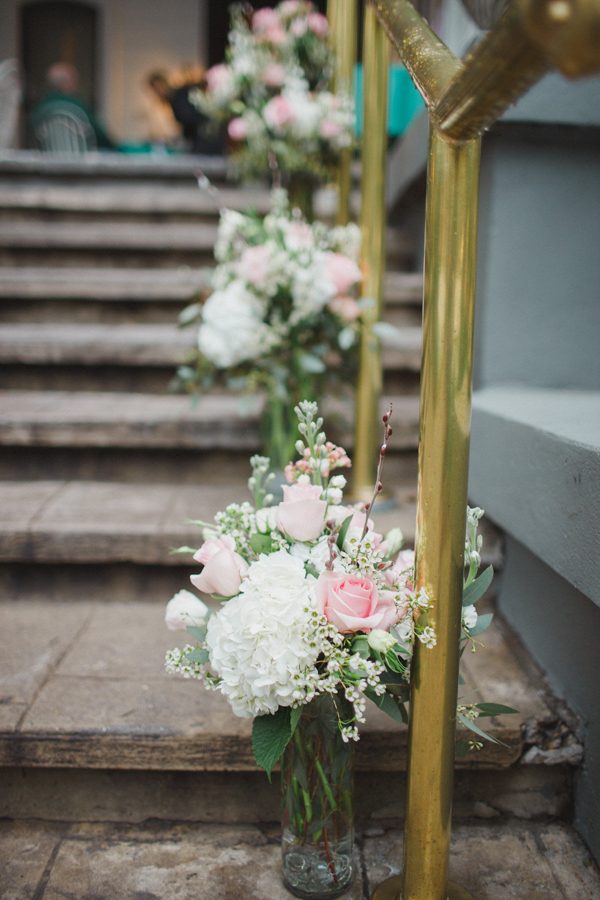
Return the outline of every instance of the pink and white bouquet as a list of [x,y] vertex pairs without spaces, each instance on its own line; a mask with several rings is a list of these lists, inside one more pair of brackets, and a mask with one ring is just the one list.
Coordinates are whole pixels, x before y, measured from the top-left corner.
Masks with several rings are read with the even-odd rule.
[[288,0],[273,8],[260,8],[248,17],[247,7],[238,6],[233,8],[226,62],[212,67],[206,72],[206,89],[191,92],[190,99],[206,114],[218,121],[228,123],[228,134],[236,149],[236,158],[242,171],[248,174],[261,174],[275,166],[285,173],[308,172],[320,177],[327,176],[341,151],[353,144],[354,109],[351,97],[333,94],[328,88],[332,70],[332,57],[328,42],[328,20],[307,0]]
[[185,323],[199,322],[196,367],[186,365],[179,370],[179,383],[192,392],[219,379],[231,387],[266,390],[268,400],[262,434],[274,467],[282,469],[293,452],[296,428],[291,412],[303,396],[320,397],[335,378],[340,384],[352,382],[361,308],[359,297],[361,271],[357,262],[361,235],[356,225],[332,228],[320,223],[307,224],[296,212],[290,211],[284,190],[274,190],[272,210],[265,218],[229,210],[222,211],[215,249],[217,265],[212,278],[212,291],[205,301],[187,308],[182,315]]
[[[210,600],[208,604],[190,592],[180,592],[168,603],[166,619],[169,628],[187,630],[197,641],[167,653],[167,670],[202,680],[206,686],[226,696],[236,716],[254,718],[254,748],[258,764],[270,771],[288,743],[300,710],[320,696],[341,697],[352,713],[337,718],[343,740],[358,740],[358,724],[364,722],[367,701],[371,701],[398,721],[405,721],[411,658],[416,641],[431,649],[436,643],[435,623],[430,620],[431,603],[424,589],[415,590],[413,553],[399,550],[403,539],[397,528],[385,536],[377,532],[371,513],[380,482],[369,507],[344,504],[345,471],[351,464],[345,450],[327,441],[315,402],[302,401],[296,409],[300,437],[296,445],[298,459],[287,466],[283,500],[276,504],[270,491],[269,459],[257,456],[251,458],[252,474],[248,484],[255,501],[231,505],[216,515],[214,524],[204,523],[204,542],[193,558],[203,566],[200,574],[191,576],[193,586]],[[477,612],[470,602],[464,611],[463,640],[477,633]],[[384,443],[380,454],[378,478],[391,434],[390,411],[384,418]],[[466,719],[475,720],[474,707],[461,707]],[[477,588],[472,588],[471,597],[477,599]]]

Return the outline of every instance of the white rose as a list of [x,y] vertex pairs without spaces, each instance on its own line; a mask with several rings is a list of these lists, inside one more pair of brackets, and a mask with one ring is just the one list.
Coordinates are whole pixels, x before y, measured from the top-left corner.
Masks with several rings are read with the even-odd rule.
[[263,534],[267,533],[276,529],[277,525],[276,518],[276,507],[264,507],[264,508],[257,510],[255,516],[258,531]]
[[201,627],[206,623],[209,611],[205,603],[188,590],[181,590],[171,598],[167,605],[165,615],[165,622],[169,630],[176,631],[184,631],[189,626]]

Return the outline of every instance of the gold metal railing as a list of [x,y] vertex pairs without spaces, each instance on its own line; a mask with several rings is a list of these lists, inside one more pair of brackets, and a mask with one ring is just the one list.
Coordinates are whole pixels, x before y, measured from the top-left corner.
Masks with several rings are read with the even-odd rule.
[[[431,598],[438,641],[435,649],[415,652],[411,690],[407,799],[403,875],[387,880],[375,890],[372,900],[442,900],[469,896],[462,889],[448,882],[448,855],[450,838],[458,665],[470,424],[480,141],[482,132],[548,70],[555,67],[571,78],[600,71],[600,0],[516,0],[465,61],[456,59],[407,0],[369,0],[364,27],[376,35],[373,10],[425,100],[430,117],[430,146],[428,159],[416,550],[417,585],[426,587]],[[370,135],[385,133],[386,103],[364,129],[363,165],[364,203],[375,197],[373,206],[363,208],[365,285],[380,293],[384,262],[380,239],[370,239],[383,233],[385,214],[384,196],[372,167],[380,167],[379,151],[368,150]],[[358,414],[370,416],[378,406],[382,364],[376,342],[365,340],[361,355]],[[378,90],[383,53],[379,39],[366,43],[364,98]],[[369,446],[369,425],[358,429],[354,458],[366,457]],[[371,332],[372,318],[366,317],[366,336]],[[338,10],[345,7],[344,0],[334,0]]]
[[[335,69],[333,83],[334,90],[341,94],[353,95],[354,68],[356,61],[357,35],[357,0],[328,0],[327,10],[330,27],[330,42],[335,55]],[[352,151],[350,148],[341,152],[338,170],[337,185],[338,191],[337,224],[344,225],[348,223],[350,214],[351,173]]]

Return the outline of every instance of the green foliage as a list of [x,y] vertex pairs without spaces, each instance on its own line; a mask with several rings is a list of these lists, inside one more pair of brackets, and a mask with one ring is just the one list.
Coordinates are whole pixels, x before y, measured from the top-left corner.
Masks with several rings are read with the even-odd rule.
[[364,693],[373,703],[394,720],[398,722],[402,722],[406,723],[408,719],[403,703],[398,701],[388,692],[380,696],[376,694],[373,689],[369,688]]
[[492,716],[508,714],[514,714],[518,713],[518,710],[502,704],[492,703],[479,703],[474,705],[479,711],[481,716]]
[[465,588],[463,592],[463,607],[476,604],[479,599],[483,596],[490,586],[492,582],[494,573],[492,565],[490,565]]
[[279,707],[275,713],[255,717],[253,722],[252,739],[252,746],[257,765],[264,769],[270,781],[273,769],[283,753],[293,734],[292,721],[292,712],[294,712],[294,729],[300,717],[297,711],[292,711],[287,707]]

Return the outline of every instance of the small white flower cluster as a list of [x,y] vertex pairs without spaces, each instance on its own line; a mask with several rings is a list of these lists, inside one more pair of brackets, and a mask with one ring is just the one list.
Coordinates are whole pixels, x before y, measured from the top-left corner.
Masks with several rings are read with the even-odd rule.
[[[356,297],[361,276],[357,263],[359,239],[356,224],[330,230],[320,224],[311,225],[291,215],[284,192],[278,191],[275,198],[276,208],[263,219],[226,210],[222,211],[215,251],[218,264],[212,276],[212,291],[201,308],[198,348],[203,358],[220,370],[231,369],[244,364],[271,372],[274,358],[286,358],[291,344],[298,344],[298,335],[302,335],[301,351],[308,355],[312,371],[326,371],[326,355],[333,350],[339,352],[341,342],[346,350],[354,343],[358,334],[356,320],[360,312]],[[323,346],[320,357],[315,354],[315,346]]]
[[291,11],[284,2],[274,9],[259,9],[250,22],[240,9],[233,12],[226,63],[212,67],[206,74],[207,89],[190,91],[190,101],[211,117],[228,123],[228,135],[239,147],[238,162],[243,170],[262,174],[273,158],[285,172],[311,171],[320,176],[327,174],[342,149],[352,146],[354,135],[354,106],[350,96],[334,94],[327,89],[332,69],[332,57],[328,42],[328,22],[308,0],[300,0]]

